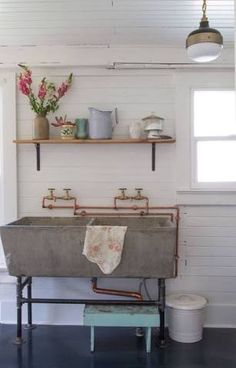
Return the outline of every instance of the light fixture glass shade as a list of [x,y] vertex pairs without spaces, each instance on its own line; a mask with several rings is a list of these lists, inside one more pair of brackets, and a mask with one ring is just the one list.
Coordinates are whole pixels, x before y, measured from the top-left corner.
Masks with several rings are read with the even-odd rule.
[[187,48],[187,54],[190,59],[197,62],[209,62],[214,60],[218,58],[220,55],[223,45],[216,43],[208,42],[205,42],[201,43],[197,43],[192,45]]

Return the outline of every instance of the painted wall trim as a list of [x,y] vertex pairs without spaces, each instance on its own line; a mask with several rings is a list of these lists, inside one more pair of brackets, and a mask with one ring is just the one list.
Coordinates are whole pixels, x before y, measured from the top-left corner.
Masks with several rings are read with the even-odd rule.
[[[2,99],[1,117],[0,130],[1,130],[0,139],[1,154],[0,155],[1,177],[1,223],[6,223],[16,219],[17,217],[17,166],[16,145],[12,143],[16,136],[16,106],[15,73],[4,73],[0,74],[0,80]],[[0,252],[0,268],[4,268],[5,262],[2,252]]]

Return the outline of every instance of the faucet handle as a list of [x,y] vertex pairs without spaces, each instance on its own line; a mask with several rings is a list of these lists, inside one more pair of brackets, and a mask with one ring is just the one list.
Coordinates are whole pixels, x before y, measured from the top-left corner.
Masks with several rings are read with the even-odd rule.
[[44,196],[44,199],[50,200],[54,200],[55,202],[55,195],[54,194],[55,188],[48,188],[48,193],[49,191],[48,195]]
[[125,200],[130,198],[126,195],[126,192],[127,188],[120,188],[118,189],[122,192],[121,193],[117,198],[121,200]]
[[135,188],[135,189],[137,192],[137,198],[141,198],[142,196],[141,191],[142,193],[143,188]]
[[55,188],[48,188],[50,198],[51,197],[55,196],[54,195]]
[[126,193],[125,193],[127,189],[128,188],[119,188],[119,189],[121,192],[121,197],[126,198]]
[[70,198],[70,194],[71,188],[63,188],[63,191],[65,191],[64,198],[65,199],[69,199]]
[[121,190],[122,192],[127,190],[127,188],[126,188],[122,187],[124,188],[119,188],[120,192]]

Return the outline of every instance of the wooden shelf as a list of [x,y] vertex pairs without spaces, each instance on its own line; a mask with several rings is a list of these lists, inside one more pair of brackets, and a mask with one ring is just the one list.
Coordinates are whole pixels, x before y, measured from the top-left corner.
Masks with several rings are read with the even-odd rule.
[[155,171],[156,146],[158,144],[175,143],[175,139],[164,136],[163,138],[155,139],[115,139],[117,138],[111,139],[103,139],[99,140],[91,139],[66,139],[56,138],[45,140],[38,140],[26,139],[14,140],[13,142],[17,144],[34,144],[36,149],[36,159],[37,171],[41,170],[40,169],[40,145],[43,144],[151,144],[152,148],[152,171]]
[[175,139],[171,138],[165,139],[115,139],[103,139],[99,140],[93,139],[69,139],[53,138],[55,139],[41,140],[36,140],[38,139],[33,140],[27,139],[15,140],[12,142],[19,144],[146,144],[155,143],[159,144],[164,143],[174,143]]

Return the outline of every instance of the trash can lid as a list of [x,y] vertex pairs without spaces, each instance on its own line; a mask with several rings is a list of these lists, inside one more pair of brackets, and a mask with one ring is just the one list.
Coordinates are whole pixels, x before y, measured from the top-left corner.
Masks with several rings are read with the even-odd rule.
[[180,294],[174,294],[167,297],[166,301],[166,305],[172,308],[186,310],[191,310],[200,309],[206,306],[207,302],[206,298],[203,297],[198,295],[190,294],[182,294],[178,293]]

